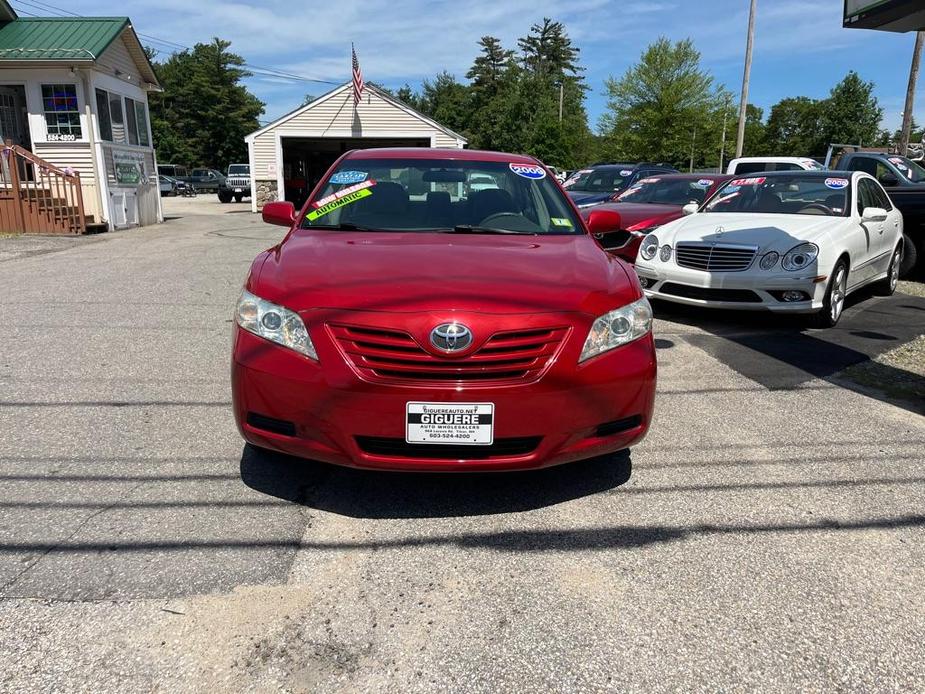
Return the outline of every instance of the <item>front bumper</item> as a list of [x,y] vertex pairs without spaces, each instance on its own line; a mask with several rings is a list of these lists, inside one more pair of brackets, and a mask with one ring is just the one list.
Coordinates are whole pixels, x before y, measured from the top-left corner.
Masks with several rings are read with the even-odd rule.
[[[516,470],[541,468],[619,451],[640,442],[647,432],[653,412],[656,377],[655,349],[652,334],[580,364],[576,362],[585,336],[572,335],[547,371],[535,382],[501,385],[458,383],[400,385],[369,382],[356,373],[320,330],[311,333],[320,357],[320,364],[235,327],[232,367],[233,408],[240,433],[250,444],[301,457],[352,467],[373,469],[439,471]],[[405,409],[409,402],[493,402],[495,443],[531,441],[523,447],[504,444],[486,451],[472,445],[473,454],[405,443]],[[292,424],[289,432],[270,431],[261,417]]]
[[[785,313],[811,313],[822,309],[828,278],[824,275],[814,275],[805,271],[799,273],[769,272],[754,268],[736,272],[709,272],[681,267],[672,262],[646,261],[639,257],[635,264],[635,269],[647,297],[687,305],[737,310],[763,310]],[[782,301],[779,294],[786,291],[802,291],[807,298],[801,301]]]

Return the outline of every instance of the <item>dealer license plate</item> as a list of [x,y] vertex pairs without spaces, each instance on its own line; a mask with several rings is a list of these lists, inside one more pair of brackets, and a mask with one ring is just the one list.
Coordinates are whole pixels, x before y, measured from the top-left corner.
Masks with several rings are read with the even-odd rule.
[[406,443],[427,444],[489,445],[493,443],[493,421],[494,407],[493,403],[434,403],[408,402],[406,408]]
[[243,188],[234,188],[233,191],[235,193],[239,193],[243,192],[242,189]]

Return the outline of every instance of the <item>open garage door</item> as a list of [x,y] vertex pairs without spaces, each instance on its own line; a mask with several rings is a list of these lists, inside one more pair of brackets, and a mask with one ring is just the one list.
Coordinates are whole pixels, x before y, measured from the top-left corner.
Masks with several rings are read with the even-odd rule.
[[414,138],[344,138],[340,137],[318,138],[305,138],[284,136],[280,138],[283,158],[283,199],[294,203],[297,208],[303,204],[310,192],[337,158],[346,151],[355,149],[393,147],[431,147],[430,137]]

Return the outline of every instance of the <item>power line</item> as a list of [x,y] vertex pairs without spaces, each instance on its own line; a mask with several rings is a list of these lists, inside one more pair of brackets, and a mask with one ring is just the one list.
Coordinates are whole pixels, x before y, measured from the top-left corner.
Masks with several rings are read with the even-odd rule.
[[[245,63],[241,65],[257,74],[291,80],[334,85],[340,84],[340,82],[311,78],[275,68]],[[63,13],[54,16],[68,16],[79,17],[83,16],[66,9],[38,0],[16,0],[16,4],[29,6],[43,11]],[[171,48],[175,51],[181,50],[192,51],[192,47],[150,35],[136,32],[138,36]],[[33,13],[17,8],[17,11],[32,17],[38,17]]]

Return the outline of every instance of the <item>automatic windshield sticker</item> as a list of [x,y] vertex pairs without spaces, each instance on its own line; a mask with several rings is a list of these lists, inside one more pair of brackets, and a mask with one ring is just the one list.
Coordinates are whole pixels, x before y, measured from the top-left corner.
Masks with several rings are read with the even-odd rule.
[[825,181],[825,186],[831,189],[835,190],[839,190],[844,188],[849,185],[849,180],[844,178],[827,178]]
[[357,201],[373,194],[369,188],[365,188],[355,191],[326,204],[310,212],[306,215],[309,220],[313,221],[341,207]]
[[753,177],[749,178],[737,179],[731,182],[731,186],[741,186],[760,185],[765,183],[766,179],[765,177]]
[[713,183],[712,179],[701,179],[696,182],[696,186],[700,188],[706,188],[710,187]]
[[551,218],[551,221],[554,226],[565,227],[572,228],[573,226],[572,222],[566,218]]
[[511,163],[509,165],[510,170],[516,174],[527,179],[538,180],[545,178],[546,172],[543,167],[536,165],[519,164]]
[[627,177],[632,175],[633,171],[631,170],[621,170],[619,173],[621,177]]
[[344,197],[354,192],[374,186],[376,181],[371,179],[342,189],[311,203],[314,208],[319,208]]
[[368,172],[358,171],[338,171],[329,179],[329,183],[334,184],[353,184],[366,180],[368,176]]

